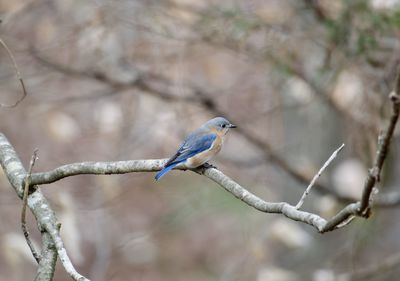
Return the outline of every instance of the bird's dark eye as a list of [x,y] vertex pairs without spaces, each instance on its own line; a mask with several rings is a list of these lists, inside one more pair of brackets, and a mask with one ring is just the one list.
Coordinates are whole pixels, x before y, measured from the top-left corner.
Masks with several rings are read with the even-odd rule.
[[226,127],[226,124],[222,124],[221,127],[224,128]]

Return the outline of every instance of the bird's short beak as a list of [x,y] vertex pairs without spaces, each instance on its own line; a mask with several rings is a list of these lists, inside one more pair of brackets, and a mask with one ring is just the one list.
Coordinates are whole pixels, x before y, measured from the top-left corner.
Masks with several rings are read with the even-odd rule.
[[231,124],[230,123],[229,128],[237,128],[237,126],[233,124]]

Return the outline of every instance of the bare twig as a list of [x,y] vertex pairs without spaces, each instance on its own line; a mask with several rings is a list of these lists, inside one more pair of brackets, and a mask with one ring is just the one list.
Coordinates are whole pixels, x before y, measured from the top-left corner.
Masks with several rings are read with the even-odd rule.
[[391,140],[399,117],[400,111],[400,69],[399,67],[396,78],[394,91],[390,93],[389,97],[392,103],[392,113],[388,127],[385,132],[379,136],[378,142],[378,146],[375,160],[373,166],[370,170],[364,186],[359,213],[363,216],[368,216],[368,212],[370,204],[370,200],[371,194],[376,182],[380,181],[380,176],[383,165],[389,150]]
[[355,215],[350,215],[347,219],[336,226],[335,228],[338,229],[342,228],[346,226],[352,222],[356,217]]
[[9,105],[0,103],[0,107],[12,108],[17,106],[27,95],[27,93],[24,82],[21,75],[17,64],[13,54],[5,42],[0,38],[0,43],[7,53],[12,62],[14,70],[15,70],[15,75],[19,82],[21,86],[23,95],[14,103]]
[[37,155],[38,149],[35,149],[31,158],[29,169],[24,182],[24,188],[22,208],[21,215],[21,226],[24,236],[33,256],[35,259],[37,263],[39,263],[41,259],[32,242],[30,239],[29,234],[26,223],[26,212],[27,200],[29,192],[30,183],[33,166],[35,165],[35,161],[37,160]]
[[324,164],[320,169],[316,175],[315,175],[303,194],[296,206],[296,209],[300,209],[302,206],[307,196],[311,190],[316,181],[321,175],[326,168],[337,156],[340,151],[345,145],[343,144],[337,149],[336,149],[330,157]]

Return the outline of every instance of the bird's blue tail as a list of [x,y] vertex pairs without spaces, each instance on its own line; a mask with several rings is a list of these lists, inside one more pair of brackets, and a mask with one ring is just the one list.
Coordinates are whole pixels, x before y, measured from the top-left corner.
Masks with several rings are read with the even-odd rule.
[[157,173],[155,177],[156,181],[157,181],[163,176],[176,166],[180,163],[173,163],[168,166],[164,167],[161,171]]

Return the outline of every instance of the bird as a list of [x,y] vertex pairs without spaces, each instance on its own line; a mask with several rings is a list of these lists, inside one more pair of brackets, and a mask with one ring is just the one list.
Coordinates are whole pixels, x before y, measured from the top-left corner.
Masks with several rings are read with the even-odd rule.
[[227,133],[232,128],[236,128],[237,126],[232,124],[226,119],[222,117],[217,117],[207,121],[201,127],[194,131],[186,137],[175,154],[167,161],[162,170],[157,173],[155,177],[156,181],[160,180],[163,176],[175,167],[181,164],[188,168],[193,169],[205,165],[205,167],[212,166],[206,163],[220,151]]

